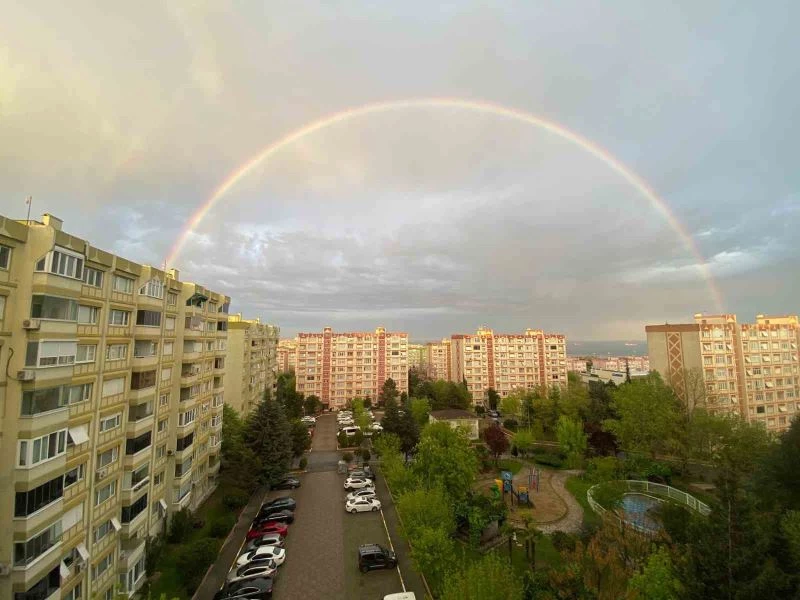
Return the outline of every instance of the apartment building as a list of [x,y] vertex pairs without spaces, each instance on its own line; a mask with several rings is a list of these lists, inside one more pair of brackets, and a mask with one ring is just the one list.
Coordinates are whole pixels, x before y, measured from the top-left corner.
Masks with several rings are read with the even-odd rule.
[[400,393],[408,391],[408,333],[388,332],[382,327],[378,327],[374,333],[364,332],[334,333],[331,327],[325,327],[322,333],[300,333],[297,338],[296,359],[296,390],[308,396],[317,395],[324,405],[331,408],[345,407],[347,401],[355,397],[369,398],[376,402],[383,385],[388,378],[393,378]]
[[276,386],[277,354],[279,328],[273,325],[261,323],[260,319],[249,320],[243,319],[241,314],[232,314],[228,320],[228,352],[226,360],[228,365],[225,376],[226,402],[243,416],[250,412],[261,400],[266,388],[274,395]]
[[297,343],[296,339],[283,339],[278,341],[277,356],[277,368],[279,373],[294,371],[295,370],[295,366]]
[[132,593],[144,582],[145,539],[164,530],[168,514],[185,506],[196,506],[214,489],[219,460],[223,396],[222,380],[229,299],[199,285],[180,281],[179,273],[142,265],[103,251],[63,231],[61,220],[46,214],[41,221],[16,221],[0,216],[0,364],[0,404],[3,408],[0,441],[0,512],[6,525],[0,529],[0,597],[18,600],[112,598],[117,590]]
[[714,412],[735,414],[752,421],[762,422],[769,431],[784,431],[800,411],[800,362],[797,357],[800,340],[800,324],[796,315],[784,316],[758,315],[755,323],[739,324],[735,314],[709,315],[695,314],[694,323],[651,325],[646,327],[650,365],[668,381],[688,406],[703,404]]
[[496,334],[488,327],[480,327],[475,334],[458,334],[451,336],[451,364],[450,381],[465,381],[476,405],[484,403],[486,390],[492,387],[503,397],[513,390],[520,388],[532,389],[540,385],[547,386],[567,386],[566,338],[563,334],[545,333],[540,330],[528,329],[522,334]]
[[446,338],[438,342],[434,342],[426,344],[426,359],[427,373],[428,377],[434,380],[451,380],[451,340]]
[[409,368],[414,368],[420,371],[427,370],[427,350],[425,344],[409,344],[407,352],[408,356],[408,364]]

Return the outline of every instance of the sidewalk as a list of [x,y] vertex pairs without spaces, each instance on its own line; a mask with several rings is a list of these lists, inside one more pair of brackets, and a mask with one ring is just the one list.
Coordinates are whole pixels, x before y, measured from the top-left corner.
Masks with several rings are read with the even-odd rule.
[[245,507],[241,510],[237,523],[227,537],[220,550],[216,561],[207,571],[203,580],[191,600],[212,600],[215,594],[223,585],[230,568],[237,556],[245,538],[246,534],[262,503],[267,493],[267,488],[263,487],[256,490]]

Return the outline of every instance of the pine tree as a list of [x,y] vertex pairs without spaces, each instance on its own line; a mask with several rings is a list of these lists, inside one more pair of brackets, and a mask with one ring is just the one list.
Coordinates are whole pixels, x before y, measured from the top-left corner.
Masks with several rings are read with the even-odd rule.
[[272,400],[269,390],[266,390],[262,401],[254,411],[249,415],[245,426],[243,438],[245,444],[257,457],[259,464],[257,475],[259,482],[263,484],[273,484],[284,477],[291,463],[293,452],[290,425],[286,418],[283,408],[280,403]]

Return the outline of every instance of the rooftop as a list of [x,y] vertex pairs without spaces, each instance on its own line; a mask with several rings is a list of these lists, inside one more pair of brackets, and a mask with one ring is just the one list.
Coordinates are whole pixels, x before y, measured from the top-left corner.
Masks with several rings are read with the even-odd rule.
[[473,419],[477,418],[476,415],[468,411],[460,409],[452,409],[446,409],[433,411],[429,414],[437,420],[469,419]]

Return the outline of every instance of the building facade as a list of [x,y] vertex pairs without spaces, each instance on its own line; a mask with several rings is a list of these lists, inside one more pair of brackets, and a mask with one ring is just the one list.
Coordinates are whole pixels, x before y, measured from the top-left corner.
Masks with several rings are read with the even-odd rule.
[[414,368],[421,372],[427,372],[427,347],[423,344],[408,344],[408,364],[409,368]]
[[434,380],[442,380],[451,381],[451,340],[446,338],[439,342],[426,344],[427,361],[427,371],[428,377]]
[[295,371],[295,365],[297,345],[296,339],[283,339],[278,342],[277,355],[277,368],[279,373]]
[[228,320],[228,367],[225,373],[226,402],[243,416],[249,413],[261,400],[266,389],[274,396],[276,385],[277,355],[279,328],[273,325],[261,323],[259,319],[251,320],[243,319],[241,314],[232,314]]
[[782,431],[788,428],[792,420],[800,411],[800,362],[797,357],[800,340],[800,323],[797,316],[776,316],[758,315],[755,323],[739,324],[735,314],[711,315],[695,314],[694,323],[654,325],[646,326],[650,364],[671,385],[690,408],[703,404],[713,412],[735,414],[752,421],[763,423],[769,431]]
[[408,392],[408,333],[388,332],[382,327],[378,327],[374,333],[366,332],[334,333],[328,326],[320,333],[300,333],[297,338],[296,359],[296,390],[308,396],[315,395],[329,408],[343,408],[350,399],[357,397],[368,398],[377,402],[381,388],[387,379],[394,379],[399,392]]
[[164,530],[168,514],[186,506],[196,506],[214,489],[219,468],[223,397],[222,377],[226,350],[228,297],[180,280],[179,273],[141,265],[92,247],[88,242],[63,232],[61,220],[46,214],[41,221],[16,221],[0,216],[0,361],[5,366],[0,377],[0,401],[3,407],[0,465],[0,512],[6,525],[0,529],[0,565],[11,574],[0,578],[0,598],[109,598],[118,590],[133,593],[144,581],[145,539]]
[[451,336],[451,365],[450,380],[458,382],[465,380],[474,402],[479,405],[484,403],[487,388],[493,388],[503,397],[513,390],[520,388],[531,389],[540,386],[567,386],[566,339],[563,334],[545,333],[540,330],[528,329],[522,334],[495,334],[490,328],[480,327],[475,334],[459,334]]

